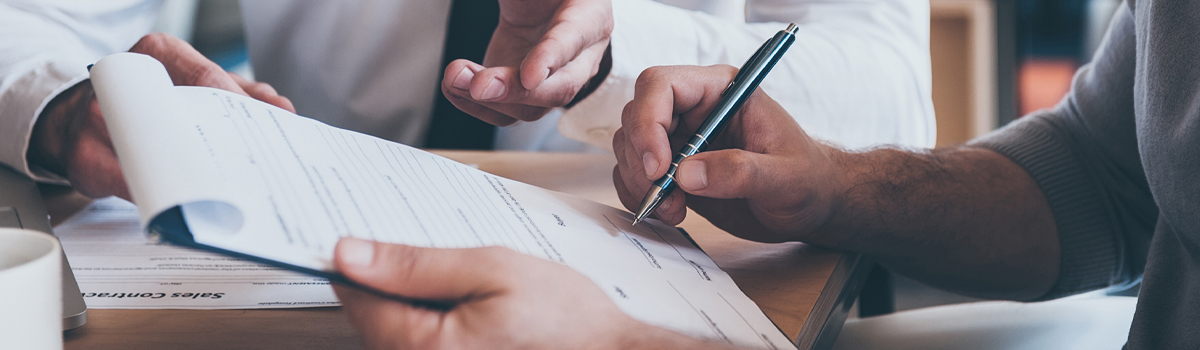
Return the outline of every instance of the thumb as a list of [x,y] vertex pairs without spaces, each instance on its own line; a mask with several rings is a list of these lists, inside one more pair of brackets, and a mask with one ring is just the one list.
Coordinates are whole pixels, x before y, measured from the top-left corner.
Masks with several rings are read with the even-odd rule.
[[689,194],[718,199],[757,198],[774,193],[776,189],[771,184],[783,179],[769,174],[780,173],[776,168],[782,166],[774,161],[772,156],[736,149],[727,149],[699,153],[686,158],[679,165],[676,175],[679,187]]
[[345,277],[368,288],[401,297],[433,301],[452,301],[461,300],[482,293],[491,293],[500,287],[496,280],[498,275],[487,272],[497,265],[483,260],[494,254],[481,254],[476,251],[488,248],[472,249],[447,249],[425,248],[375,242],[351,238],[342,238],[335,247],[334,264]]

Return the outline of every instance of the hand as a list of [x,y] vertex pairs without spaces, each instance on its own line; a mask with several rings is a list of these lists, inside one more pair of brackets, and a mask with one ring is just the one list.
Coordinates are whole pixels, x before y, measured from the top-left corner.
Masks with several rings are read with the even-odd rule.
[[530,121],[540,119],[552,108],[567,105],[580,94],[586,94],[603,80],[611,63],[611,54],[607,51],[613,24],[611,0],[500,0],[500,20],[492,38],[482,65],[462,59],[453,61],[447,66],[442,84],[442,92],[456,107],[482,120],[497,125],[509,125],[519,120]]
[[[421,248],[343,238],[335,249],[335,266],[345,277],[376,292],[396,296],[391,298],[349,287],[335,285],[335,290],[349,315],[351,322],[362,334],[369,349],[498,349],[661,348],[666,345],[694,349],[700,341],[641,323],[626,315],[590,280],[565,266],[499,247],[464,249]],[[447,310],[439,310],[413,305],[399,300],[425,300],[451,305]]]
[[[85,195],[96,198],[114,195],[131,200],[97,101],[90,82],[85,81],[60,94],[49,103],[35,124],[27,157],[30,163],[67,177],[75,189]],[[143,37],[129,51],[149,55],[162,62],[176,85],[208,86],[227,90],[255,98],[294,112],[294,107],[288,99],[281,96],[268,84],[251,82],[225,71],[195,50],[186,42],[162,33],[155,33]]]
[[[766,242],[777,242],[795,240],[823,225],[830,217],[842,185],[839,181],[839,167],[835,161],[839,152],[810,138],[781,106],[758,90],[748,99],[723,132],[710,141],[709,150],[689,157],[680,164],[676,174],[679,187],[652,214],[669,225],[681,223],[689,206],[718,227],[742,238]],[[665,174],[673,157],[718,103],[721,94],[737,72],[735,68],[727,66],[706,67],[653,67],[643,72],[636,82],[634,99],[623,110],[622,126],[615,135],[613,145],[618,164],[614,170],[614,179],[621,202],[631,210],[637,210],[651,183]]]

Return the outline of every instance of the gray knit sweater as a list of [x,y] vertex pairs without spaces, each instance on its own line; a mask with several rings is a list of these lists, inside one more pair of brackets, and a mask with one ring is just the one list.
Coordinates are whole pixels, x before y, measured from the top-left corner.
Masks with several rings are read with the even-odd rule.
[[1048,199],[1056,221],[1062,248],[1060,278],[1043,300],[1104,287],[1142,282],[1138,305],[1126,348],[1138,349],[1200,348],[1200,0],[1131,0],[1117,11],[1107,37],[1091,63],[1077,71],[1071,92],[1055,108],[1034,113],[971,144],[998,151],[1024,168],[1036,181]]

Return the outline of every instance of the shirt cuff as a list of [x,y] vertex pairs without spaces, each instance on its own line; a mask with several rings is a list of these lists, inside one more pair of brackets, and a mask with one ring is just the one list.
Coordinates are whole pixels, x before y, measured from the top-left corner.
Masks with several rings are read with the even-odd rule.
[[25,69],[20,73],[9,75],[10,81],[0,89],[0,104],[6,107],[0,114],[0,121],[8,127],[0,129],[0,140],[12,140],[0,144],[0,162],[7,165],[39,182],[62,184],[69,184],[66,179],[45,169],[29,163],[27,157],[34,127],[39,117],[50,102],[61,93],[89,78],[86,68],[88,62],[47,61]]
[[983,136],[968,144],[992,150],[1008,158],[1023,168],[1037,183],[1050,205],[1057,227],[1061,250],[1059,277],[1053,288],[1036,300],[1047,300],[1106,287],[1113,283],[1120,265],[1120,241],[1105,214],[1108,213],[1098,179],[1087,166],[1087,150],[1082,149],[1077,140],[1052,118],[1051,112],[1042,112],[1020,119],[1006,127]]

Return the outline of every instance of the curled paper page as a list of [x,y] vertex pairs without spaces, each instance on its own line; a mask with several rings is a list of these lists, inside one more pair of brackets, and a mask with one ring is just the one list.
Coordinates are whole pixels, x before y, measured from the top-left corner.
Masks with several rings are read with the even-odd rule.
[[162,211],[180,204],[220,199],[218,195],[228,189],[221,184],[203,180],[214,175],[215,162],[196,146],[199,136],[189,128],[194,128],[196,115],[178,96],[168,73],[158,61],[148,56],[136,54],[121,54],[107,57],[96,64],[91,71],[92,82],[122,169],[130,188],[131,194],[138,204],[143,223]]

